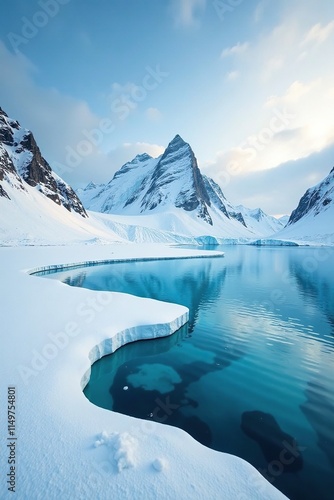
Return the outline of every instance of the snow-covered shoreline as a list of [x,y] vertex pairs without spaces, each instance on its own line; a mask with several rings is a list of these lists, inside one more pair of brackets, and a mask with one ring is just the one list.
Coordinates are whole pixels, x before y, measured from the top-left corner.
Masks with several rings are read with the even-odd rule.
[[[38,268],[34,268],[26,271],[31,275],[34,275],[38,273],[49,272],[53,272],[67,269],[68,270],[77,268],[82,267],[93,267],[91,266],[110,264],[122,262],[141,262],[145,261],[166,260],[184,259],[203,258],[207,258],[208,256],[207,252],[204,254],[200,252],[200,247],[196,251],[198,255],[183,255],[178,256],[146,257],[139,257],[119,258],[100,260],[93,260],[83,261],[75,263],[70,263],[55,265],[51,265],[45,266]],[[224,256],[224,252],[210,252],[210,258],[219,258]]]
[[[31,276],[27,271],[50,267],[96,261],[205,256],[205,251],[180,249],[157,245],[143,245],[116,244],[98,246],[90,245],[59,247],[0,247],[2,348],[1,353],[1,407],[4,415],[7,405],[7,386],[16,386],[16,433],[17,439],[16,498],[21,499],[118,499],[187,499],[228,499],[233,498],[278,499],[286,498],[272,486],[249,464],[242,459],[208,449],[197,442],[182,430],[155,422],[143,421],[95,407],[83,395],[81,387],[88,375],[89,365],[122,342],[169,334],[179,328],[187,319],[188,311],[184,306],[113,292],[99,292],[66,286],[60,282]],[[5,471],[1,479],[1,498],[12,498],[13,494],[7,490],[7,431],[1,434],[1,470]],[[173,410],[172,402],[165,401],[159,411],[165,412],[168,425],[168,412]]]

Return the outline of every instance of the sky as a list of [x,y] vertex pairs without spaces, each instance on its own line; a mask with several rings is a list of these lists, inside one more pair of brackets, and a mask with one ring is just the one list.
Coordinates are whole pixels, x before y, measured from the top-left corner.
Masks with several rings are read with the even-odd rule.
[[290,214],[307,188],[321,181],[334,166],[334,2],[330,0],[90,0],[13,0],[9,2],[0,1],[0,105],[5,112],[33,132],[43,155],[55,171],[75,188],[83,187],[91,181],[97,183],[108,182],[122,165],[139,153],[147,152],[156,158],[177,133],[192,146],[202,172],[213,177],[231,203],[260,208],[272,215]]

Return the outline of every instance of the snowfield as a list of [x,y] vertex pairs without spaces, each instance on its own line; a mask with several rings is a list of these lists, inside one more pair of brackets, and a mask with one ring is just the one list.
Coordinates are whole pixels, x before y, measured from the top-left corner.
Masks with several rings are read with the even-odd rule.
[[[90,365],[98,358],[127,342],[139,339],[171,334],[187,320],[188,311],[185,307],[113,292],[97,292],[68,286],[57,281],[29,275],[30,270],[75,263],[115,259],[174,257],[189,257],[205,255],[203,251],[180,250],[152,244],[140,245],[115,243],[110,245],[82,245],[54,247],[0,247],[2,344],[1,353],[1,420],[6,422],[7,386],[16,386],[16,461],[15,466],[16,498],[20,500],[82,500],[94,498],[101,500],[146,499],[228,499],[277,500],[287,498],[262,477],[258,471],[242,459],[206,448],[180,429],[166,425],[132,418],[96,407],[85,398],[82,389],[89,377]],[[7,488],[9,447],[6,423],[1,432],[1,499],[15,498]],[[173,409],[167,400],[160,411],[167,413]]]

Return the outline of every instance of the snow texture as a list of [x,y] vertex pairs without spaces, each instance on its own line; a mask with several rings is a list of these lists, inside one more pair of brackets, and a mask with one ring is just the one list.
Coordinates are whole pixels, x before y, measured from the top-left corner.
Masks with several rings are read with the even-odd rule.
[[153,468],[158,472],[161,472],[167,469],[168,467],[168,463],[166,459],[162,458],[156,458],[152,463]]
[[[82,387],[88,378],[91,362],[128,341],[170,334],[188,319],[186,307],[114,292],[101,292],[71,287],[57,281],[29,275],[30,270],[102,260],[158,257],[195,256],[199,252],[153,245],[113,245],[0,248],[1,286],[0,290],[2,341],[0,368],[1,377],[0,402],[2,408],[6,407],[7,385],[15,385],[17,396],[17,490],[15,496],[18,500],[47,500],[130,499],[143,500],[184,498],[217,500],[236,498],[250,498],[256,500],[277,500],[285,498],[250,465],[242,459],[205,448],[181,429],[149,421],[144,421],[105,410],[90,403],[83,394]],[[3,474],[1,489],[1,499],[13,499],[13,494],[7,490]],[[0,453],[0,464],[2,472],[8,469],[6,453]],[[6,450],[6,432],[1,432],[1,450]]]

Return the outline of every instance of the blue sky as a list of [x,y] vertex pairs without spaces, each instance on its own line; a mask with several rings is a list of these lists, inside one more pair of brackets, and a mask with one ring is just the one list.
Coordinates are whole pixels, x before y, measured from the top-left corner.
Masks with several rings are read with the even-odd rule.
[[8,114],[33,131],[44,155],[55,171],[75,187],[84,186],[90,181],[107,182],[122,164],[144,151],[157,157],[177,133],[190,143],[198,159],[201,170],[217,180],[229,200],[254,208],[259,206],[271,214],[289,213],[295,207],[306,188],[320,181],[334,165],[334,67],[331,61],[334,47],[334,5],[332,0],[160,0],[43,0],[34,1],[14,0],[8,3],[0,18],[0,105]]

